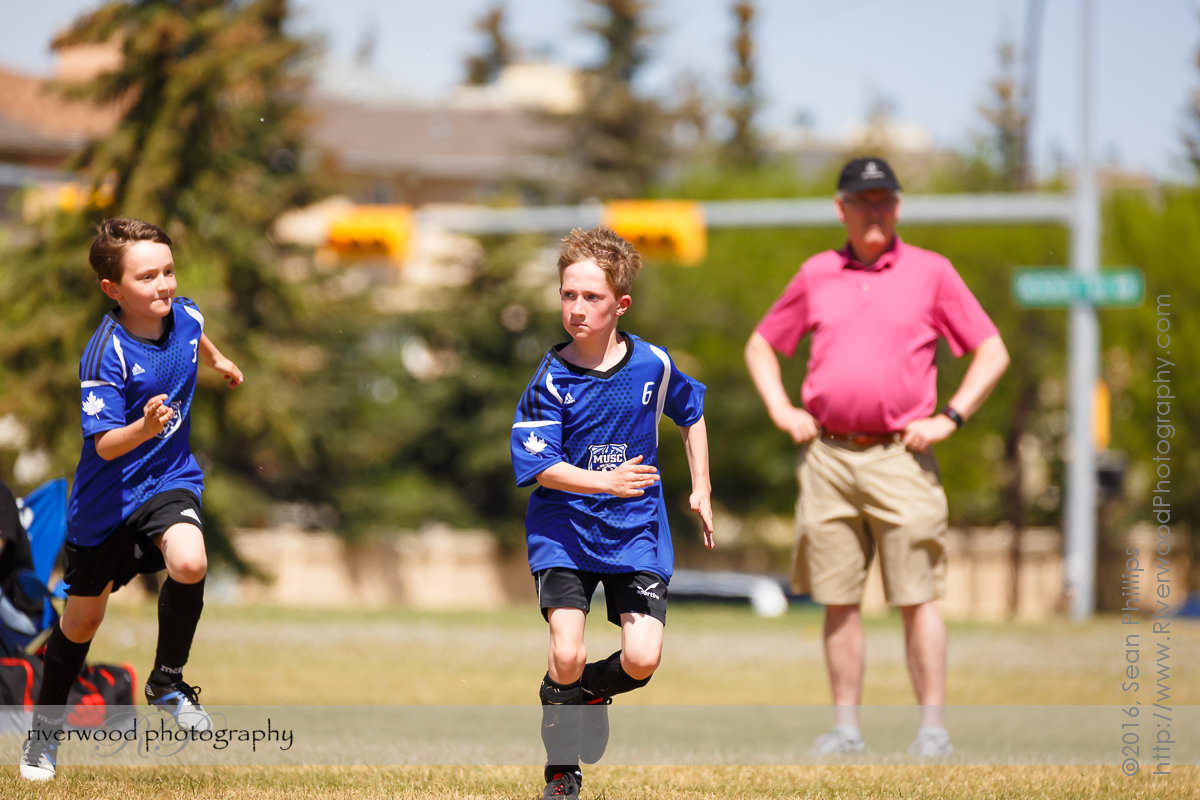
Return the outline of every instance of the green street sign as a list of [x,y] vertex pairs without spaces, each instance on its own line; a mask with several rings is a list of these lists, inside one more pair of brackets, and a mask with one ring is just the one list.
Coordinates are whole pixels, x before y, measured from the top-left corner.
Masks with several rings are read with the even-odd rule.
[[1133,267],[1121,267],[1102,270],[1091,274],[1082,274],[1066,268],[1029,268],[1017,270],[1013,279],[1013,292],[1019,304],[1026,307],[1062,307],[1081,302],[1104,306],[1131,306],[1140,304],[1144,294],[1144,283],[1141,271]]

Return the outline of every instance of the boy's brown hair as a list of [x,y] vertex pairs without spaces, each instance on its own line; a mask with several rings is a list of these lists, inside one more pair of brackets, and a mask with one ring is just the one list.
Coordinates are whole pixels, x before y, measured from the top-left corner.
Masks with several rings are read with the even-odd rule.
[[560,280],[565,269],[573,264],[591,259],[605,272],[607,281],[617,298],[630,294],[633,282],[642,265],[640,255],[633,245],[607,227],[599,227],[589,230],[574,228],[563,240],[557,264]]
[[105,220],[97,226],[97,234],[91,245],[89,253],[89,262],[100,279],[106,279],[113,282],[120,282],[123,272],[123,256],[127,248],[138,241],[150,241],[165,244],[170,247],[173,243],[165,231],[155,225],[133,218],[122,218],[118,217]]

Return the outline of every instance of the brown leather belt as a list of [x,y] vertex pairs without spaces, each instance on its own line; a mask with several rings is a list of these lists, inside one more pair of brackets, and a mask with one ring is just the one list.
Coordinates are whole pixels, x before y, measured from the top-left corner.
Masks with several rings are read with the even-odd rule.
[[834,441],[848,442],[858,446],[870,446],[900,442],[903,437],[903,432],[877,433],[858,432],[842,433],[836,433],[821,431],[821,438]]

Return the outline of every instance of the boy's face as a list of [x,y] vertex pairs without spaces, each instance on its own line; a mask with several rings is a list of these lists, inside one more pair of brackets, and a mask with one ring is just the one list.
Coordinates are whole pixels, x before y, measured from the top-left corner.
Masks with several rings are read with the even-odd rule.
[[172,253],[169,245],[150,241],[140,241],[132,244],[125,250],[122,261],[123,269],[120,282],[101,279],[101,288],[109,297],[119,303],[124,314],[144,320],[165,318],[170,313],[177,286]]
[[631,303],[630,295],[616,296],[603,271],[593,260],[589,259],[568,266],[561,275],[560,294],[563,327],[575,341],[607,337],[616,326],[618,317],[628,309]]

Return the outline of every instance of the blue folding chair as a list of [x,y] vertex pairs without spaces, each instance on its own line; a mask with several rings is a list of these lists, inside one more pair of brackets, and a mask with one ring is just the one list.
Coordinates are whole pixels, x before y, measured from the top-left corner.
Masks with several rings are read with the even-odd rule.
[[[67,482],[65,478],[57,478],[42,485],[18,502],[22,523],[29,537],[34,565],[34,573],[44,586],[50,587],[51,574],[66,537]],[[54,597],[66,598],[65,584],[60,580],[51,590]]]
[[40,619],[29,615],[15,606],[9,597],[0,594],[0,655],[14,655],[26,649],[58,620],[58,612],[52,601],[53,597],[64,598],[66,594],[63,582],[59,581],[53,589],[49,588],[51,574],[66,535],[67,482],[62,477],[47,482],[17,502],[21,525],[25,528],[29,540],[33,566],[19,569],[16,574],[17,586],[26,597],[34,601],[42,599],[42,611]]

